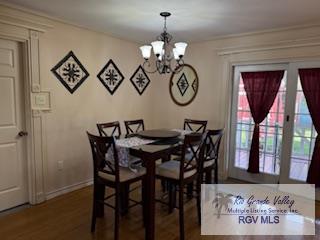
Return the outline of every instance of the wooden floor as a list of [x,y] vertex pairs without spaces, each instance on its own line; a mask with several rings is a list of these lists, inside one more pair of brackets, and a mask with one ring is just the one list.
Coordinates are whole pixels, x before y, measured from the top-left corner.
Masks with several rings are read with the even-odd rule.
[[[90,231],[92,188],[88,187],[56,198],[39,205],[24,209],[14,213],[0,216],[0,240],[14,239],[21,240],[51,240],[55,239],[72,240],[107,239],[113,239],[113,210],[106,208],[106,215],[104,219],[98,219],[95,233],[91,235]],[[267,239],[271,240],[276,239],[294,240],[311,239],[320,239],[320,231],[317,230],[317,236],[279,236],[273,237],[229,236],[213,236],[205,237],[200,235],[200,228],[197,223],[195,202],[191,201],[186,204],[185,210],[186,222],[186,239],[195,240],[200,239],[209,240],[213,239],[228,240],[239,239],[244,240]],[[168,216],[163,205],[157,204],[156,211],[156,239],[171,240],[179,240],[178,217],[178,210]],[[144,229],[142,223],[141,207],[138,206],[129,210],[129,214],[121,219],[120,239],[133,240],[144,240]],[[317,207],[317,216],[320,217],[320,207]],[[137,192],[132,195],[139,195]]]

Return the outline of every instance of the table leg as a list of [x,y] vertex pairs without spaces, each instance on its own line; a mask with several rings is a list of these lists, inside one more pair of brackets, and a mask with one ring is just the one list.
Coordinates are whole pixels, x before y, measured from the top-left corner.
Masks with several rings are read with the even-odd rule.
[[155,161],[146,159],[145,162],[144,160],[147,169],[146,178],[146,184],[145,188],[146,194],[146,220],[145,239],[148,240],[154,240],[155,238]]

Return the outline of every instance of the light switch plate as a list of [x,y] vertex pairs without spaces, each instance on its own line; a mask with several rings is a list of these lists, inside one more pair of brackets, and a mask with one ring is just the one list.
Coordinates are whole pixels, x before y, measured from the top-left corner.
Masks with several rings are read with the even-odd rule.
[[41,92],[39,93],[33,93],[32,96],[32,109],[35,110],[51,110],[50,92]]
[[46,104],[46,100],[47,102],[46,96],[43,95],[43,94],[39,94],[35,96],[35,104],[38,106],[45,106]]

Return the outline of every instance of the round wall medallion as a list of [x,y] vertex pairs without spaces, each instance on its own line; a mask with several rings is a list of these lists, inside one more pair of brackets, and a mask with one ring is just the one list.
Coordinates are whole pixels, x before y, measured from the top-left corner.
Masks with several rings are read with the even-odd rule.
[[180,66],[181,70],[176,73],[173,73],[171,76],[169,85],[169,89],[172,100],[178,105],[183,106],[185,106],[189,104],[193,101],[197,94],[199,85],[199,81],[197,73],[191,65],[187,64],[182,65],[184,66]]

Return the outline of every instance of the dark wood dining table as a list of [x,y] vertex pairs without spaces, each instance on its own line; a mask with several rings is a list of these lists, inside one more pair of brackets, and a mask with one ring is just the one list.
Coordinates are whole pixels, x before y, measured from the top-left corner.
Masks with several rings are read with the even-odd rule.
[[170,144],[169,139],[167,144],[165,140],[161,140],[161,141],[150,144],[144,145],[139,146],[130,148],[130,154],[141,159],[144,164],[146,168],[146,187],[145,185],[146,193],[146,203],[144,207],[146,207],[146,213],[145,236],[145,240],[151,240],[155,239],[155,176],[156,160],[160,159],[167,160],[171,154],[179,149],[180,145],[179,143]]
[[[171,138],[160,138],[152,143],[137,146],[128,148],[131,156],[137,157],[141,159],[146,170],[146,181],[145,186],[146,196],[148,196],[144,205],[145,209],[145,240],[151,240],[155,239],[155,195],[156,165],[156,161],[160,159],[166,161],[170,159],[170,155],[175,152],[178,151],[182,143],[182,139],[177,137]],[[103,205],[97,206],[98,216],[101,217],[104,215]],[[102,198],[104,197],[104,188],[99,190],[99,197]],[[125,203],[126,206],[129,203]]]

